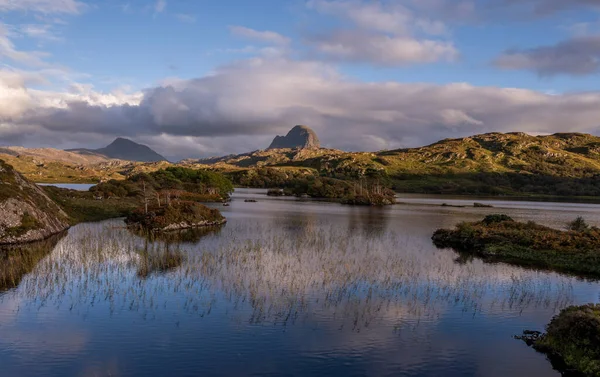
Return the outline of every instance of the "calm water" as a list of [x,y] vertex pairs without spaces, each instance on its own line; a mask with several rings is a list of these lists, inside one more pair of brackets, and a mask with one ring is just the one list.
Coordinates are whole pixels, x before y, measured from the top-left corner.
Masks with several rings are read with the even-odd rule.
[[[229,221],[225,227],[186,235],[185,241],[161,240],[150,241],[126,231],[119,220],[75,226],[64,237],[48,242],[31,271],[23,276],[17,287],[0,292],[0,376],[241,376],[254,375],[317,376],[558,376],[544,357],[511,337],[525,329],[542,329],[554,314],[567,305],[599,301],[599,284],[567,276],[472,260],[459,260],[452,250],[437,250],[429,240],[434,229],[453,226],[457,221],[478,219],[491,212],[503,212],[521,220],[534,220],[557,228],[581,214],[591,223],[600,225],[600,205],[590,205],[494,201],[494,209],[440,207],[440,203],[454,204],[457,199],[408,196],[399,199],[410,204],[381,209],[347,207],[335,204],[266,197],[261,190],[238,190],[230,207],[219,207]],[[247,198],[257,199],[259,203],[244,203]]]
[[50,184],[38,183],[38,185],[45,186],[56,186],[56,187],[69,189],[81,191],[87,191],[92,187],[96,185],[94,184],[83,184],[63,183],[54,183]]

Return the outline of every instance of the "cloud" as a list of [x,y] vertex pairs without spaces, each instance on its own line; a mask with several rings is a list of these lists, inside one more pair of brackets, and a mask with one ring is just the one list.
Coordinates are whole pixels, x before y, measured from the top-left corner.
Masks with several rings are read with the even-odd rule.
[[342,1],[311,0],[307,2],[307,8],[322,14],[337,17],[343,21],[342,26],[319,34],[306,36],[306,40],[319,56],[339,61],[367,63],[388,66],[399,66],[420,63],[430,63],[440,61],[455,61],[460,54],[451,42],[439,37],[448,35],[449,31],[444,22],[422,16],[418,8],[410,9],[406,6],[395,3],[366,2],[357,0]]
[[290,39],[278,33],[271,31],[259,31],[249,28],[241,26],[230,26],[229,28],[231,33],[235,36],[259,42],[264,43],[283,46],[290,44]]
[[56,13],[57,14],[79,14],[84,10],[85,6],[82,2],[74,0],[0,0],[0,12],[17,11],[24,11],[48,14]]
[[[99,93],[89,86],[73,87],[69,92],[54,92],[27,90],[14,78],[1,80],[0,93],[10,91],[11,104],[0,108],[0,123],[15,125],[45,136],[41,139],[22,139],[43,143],[51,135],[56,138],[100,140],[108,141],[118,135],[149,141],[162,153],[182,158],[243,152],[266,147],[273,135],[285,133],[295,124],[307,124],[315,129],[326,146],[350,150],[356,150],[418,146],[449,137],[459,137],[493,131],[553,132],[600,132],[600,92],[551,95],[530,90],[492,87],[479,87],[461,83],[442,85],[393,82],[363,82],[347,79],[328,64],[311,61],[294,61],[279,57],[249,59],[219,68],[210,75],[190,80],[173,80],[139,93]],[[176,147],[178,140],[187,145],[185,153]],[[14,128],[0,127],[0,138]]]
[[52,29],[52,25],[46,24],[27,24],[19,27],[19,32],[24,35],[28,37],[46,41],[57,42],[63,41],[63,39],[55,34]]
[[565,11],[588,8],[595,9],[600,9],[600,0],[503,0],[498,3],[502,7],[508,6],[517,7],[528,10],[537,15],[550,15],[561,11]]
[[432,63],[438,61],[454,61],[460,55],[452,43],[433,40],[417,40],[405,37],[395,37],[384,35],[372,35],[355,32],[340,31],[330,35],[312,37],[309,42],[318,52],[335,60],[355,62],[363,62],[386,66],[398,66],[417,63]]
[[588,75],[596,73],[600,71],[600,35],[576,37],[550,46],[545,46],[528,49],[518,49],[508,50],[494,61],[495,65],[501,68],[509,70],[527,70],[535,72],[542,76],[552,76],[562,74],[578,76]]
[[440,35],[448,32],[443,22],[422,17],[417,16],[415,12],[402,5],[393,3],[368,2],[358,1],[339,1],[311,0],[307,2],[307,7],[321,13],[328,14],[347,19],[363,29],[384,32],[399,35],[410,35],[415,30],[433,35]]
[[42,66],[46,65],[42,58],[45,54],[35,51],[21,51],[17,49],[12,41],[9,37],[10,33],[8,27],[0,22],[0,57],[19,63],[31,66]]
[[166,0],[157,0],[154,6],[154,11],[155,15],[163,12],[166,8],[167,4]]
[[196,21],[196,16],[187,14],[175,14],[175,17],[180,21],[186,23],[195,23]]

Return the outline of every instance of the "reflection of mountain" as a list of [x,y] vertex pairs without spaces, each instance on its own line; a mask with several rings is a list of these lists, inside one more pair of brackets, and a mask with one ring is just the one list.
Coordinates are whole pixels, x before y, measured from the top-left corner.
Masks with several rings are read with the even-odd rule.
[[0,248],[0,292],[8,289],[17,287],[24,275],[31,272],[39,262],[51,252],[57,244],[61,238],[65,236],[66,232],[39,242],[22,245],[4,247]]

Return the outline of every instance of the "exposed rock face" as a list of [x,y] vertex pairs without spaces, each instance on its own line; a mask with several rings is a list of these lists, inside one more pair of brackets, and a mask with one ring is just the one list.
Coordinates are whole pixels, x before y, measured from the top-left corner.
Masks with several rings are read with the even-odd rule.
[[289,148],[293,149],[297,148],[302,149],[315,149],[320,148],[320,142],[315,132],[306,126],[299,125],[292,128],[286,136],[276,136],[268,149],[278,149]]
[[125,160],[130,161],[149,162],[166,161],[164,157],[157,153],[147,146],[139,144],[127,139],[122,138],[118,138],[105,148],[92,150],[88,149],[73,149],[68,151],[86,155],[100,155],[115,159]]
[[55,203],[36,185],[28,181],[18,173],[9,165],[0,160],[0,245],[24,243],[42,240],[65,230],[69,227],[67,214]]

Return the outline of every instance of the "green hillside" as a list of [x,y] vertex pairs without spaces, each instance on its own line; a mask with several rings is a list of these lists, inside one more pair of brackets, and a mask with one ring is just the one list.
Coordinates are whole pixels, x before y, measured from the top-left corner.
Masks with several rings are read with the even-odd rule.
[[46,160],[38,156],[35,161],[10,156],[16,169],[29,178],[39,182],[58,181],[97,181],[109,178],[123,179],[134,174],[152,172],[172,166],[181,166],[195,169],[212,170],[224,173],[240,186],[270,187],[283,187],[281,180],[325,177],[355,181],[374,181],[403,192],[459,194],[585,196],[600,197],[600,137],[584,134],[568,133],[543,136],[533,136],[522,133],[491,133],[458,139],[447,139],[424,147],[377,152],[347,152],[331,149],[275,149],[201,160],[188,160],[175,164],[166,162],[150,163],[137,163],[131,162],[90,164],[83,167],[67,165],[63,162]]

